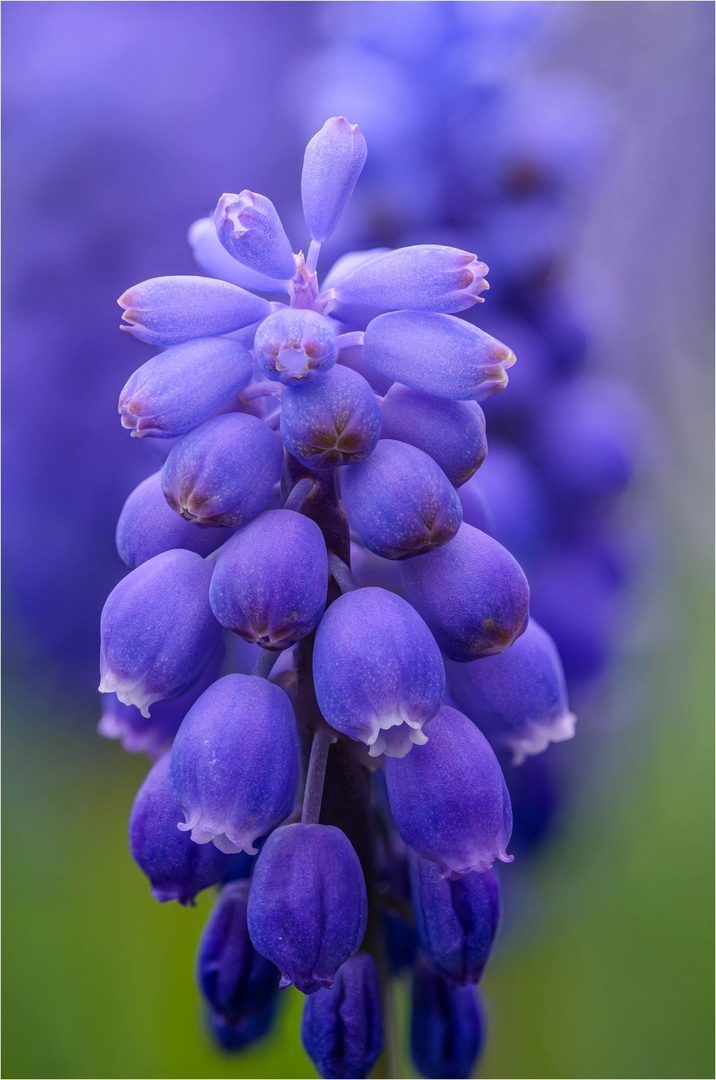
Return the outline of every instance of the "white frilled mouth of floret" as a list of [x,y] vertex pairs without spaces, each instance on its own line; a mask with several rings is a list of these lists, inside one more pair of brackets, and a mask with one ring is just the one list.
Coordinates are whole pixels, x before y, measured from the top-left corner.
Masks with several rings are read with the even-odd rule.
[[422,721],[410,720],[402,712],[375,718],[373,728],[364,741],[369,748],[369,757],[377,757],[383,754],[389,757],[402,758],[412,749],[413,745],[423,745],[429,740],[422,730]]
[[115,693],[121,703],[128,706],[133,705],[139,709],[143,717],[150,718],[149,710],[152,704],[161,699],[164,695],[160,693],[149,693],[144,686],[144,676],[138,680],[133,681],[120,678],[110,671],[105,671],[102,676],[99,688],[100,693]]
[[548,722],[531,722],[521,736],[509,739],[509,747],[513,753],[512,764],[516,766],[523,764],[527,757],[542,753],[550,744],[569,740],[574,737],[577,719],[576,715],[570,712],[566,712]]

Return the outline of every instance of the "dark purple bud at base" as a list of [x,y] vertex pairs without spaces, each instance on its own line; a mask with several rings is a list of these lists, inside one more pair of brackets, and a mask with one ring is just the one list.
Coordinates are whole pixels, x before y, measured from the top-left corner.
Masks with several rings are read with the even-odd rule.
[[184,812],[185,822],[177,818],[179,830],[191,832],[192,839],[197,845],[212,843],[222,851],[256,853],[255,842],[287,817],[293,806],[298,775],[298,742],[293,709],[285,692],[265,678],[232,673],[211,685],[187,714],[176,737],[171,756],[170,779]]
[[288,648],[311,632],[319,622],[326,604],[328,576],[326,546],[320,529],[314,521],[294,511],[282,509],[265,512],[231,538],[218,557],[210,588],[210,599],[215,616],[222,625],[249,641],[273,649]]
[[263,1038],[270,1032],[276,1017],[278,1002],[277,994],[263,1010],[234,1024],[228,1023],[221,1015],[209,1014],[208,1021],[209,1030],[214,1041],[220,1049],[228,1053],[233,1053],[241,1051]]
[[472,872],[454,880],[444,878],[437,863],[424,859],[413,853],[410,862],[412,901],[419,943],[433,965],[454,983],[465,985],[478,982],[489,957],[497,930],[499,917],[499,898],[497,880],[492,871]]
[[337,350],[334,323],[311,309],[285,308],[272,314],[262,322],[256,333],[254,345],[258,361],[267,378],[278,381],[289,386],[310,379],[319,373],[328,371],[336,362]]
[[565,680],[559,655],[552,639],[534,620],[530,620],[527,630],[511,647],[500,654],[467,664],[448,662],[451,690],[455,701],[480,728],[495,748],[508,748],[513,752],[513,765],[521,764],[527,756],[543,752],[551,742],[559,742],[573,738],[576,718],[569,710]]
[[382,1050],[383,1042],[383,1023],[379,976],[376,964],[371,955],[359,953],[344,963],[336,974],[332,989],[321,989],[306,1000],[302,1016],[301,1036],[304,1047],[320,1075],[328,1080],[360,1080],[369,1076]]
[[371,454],[379,437],[381,425],[380,408],[371,387],[361,375],[338,363],[326,374],[309,382],[287,386],[282,399],[281,434],[285,446],[301,463],[312,469],[332,468],[361,462]]
[[153,557],[128,574],[114,589],[105,603],[101,616],[100,693],[115,693],[123,704],[137,706],[144,717],[149,717],[149,706],[162,699],[177,697],[191,687],[200,676],[220,642],[221,630],[213,615],[209,602],[209,586],[213,567],[194,552],[171,550]]
[[400,567],[407,596],[426,620],[441,648],[452,660],[464,662],[496,654],[512,644],[527,627],[529,603],[529,587],[523,571],[511,554],[490,536],[464,523],[451,542],[418,558],[405,561]]
[[366,887],[358,856],[344,833],[335,827],[316,824],[291,824],[278,829],[269,836],[258,858],[251,882],[248,906],[248,927],[254,947],[282,971],[281,987],[294,985],[306,994],[332,986],[338,968],[359,948],[365,933],[367,917]]
[[316,632],[313,662],[315,689],[320,709],[328,723],[351,738],[367,745],[371,756],[407,754],[413,745],[425,742],[422,726],[436,713],[441,704],[445,686],[443,661],[438,648],[425,623],[410,605],[399,596],[379,588],[362,588],[339,597],[327,610]]
[[475,990],[471,987],[456,987],[423,961],[416,963],[413,979],[411,1025],[411,1055],[422,1076],[436,1080],[465,1080],[472,1075],[483,1041],[483,1022]]
[[184,905],[192,904],[197,893],[221,881],[231,865],[231,858],[210,845],[202,847],[193,843],[187,834],[178,831],[176,823],[182,813],[179,803],[168,783],[169,752],[157,761],[148,774],[135,799],[129,822],[129,845],[134,860],[150,880],[152,896],[163,902],[175,900]]
[[426,726],[427,742],[402,758],[385,758],[385,774],[391,809],[396,824],[404,840],[422,856],[439,864],[446,878],[454,878],[476,871],[488,870],[496,858],[507,863],[513,861],[506,851],[512,829],[512,814],[509,796],[499,764],[489,743],[468,718],[453,708],[444,706]]
[[183,435],[205,420],[233,396],[238,394],[251,380],[253,363],[250,353],[238,342],[218,337],[187,342],[153,357],[132,375],[121,392],[119,402],[122,426],[130,430],[134,437],[170,438]]
[[484,414],[477,402],[462,402],[440,397],[396,383],[388,391],[382,405],[382,438],[392,440],[398,440],[417,447],[429,455],[440,467],[454,486],[458,487],[470,479],[482,463],[487,453],[487,445]]
[[367,548],[383,558],[404,559],[423,554],[452,540],[462,521],[462,509],[458,495],[448,479],[433,459],[417,447],[390,439],[380,439],[371,457],[347,471],[342,478],[342,500],[351,525]]
[[224,528],[199,526],[176,513],[169,505],[163,493],[161,481],[162,474],[161,470],[146,479],[129,495],[121,511],[116,530],[116,545],[119,556],[126,565],[133,569],[157,555],[173,549],[183,548],[205,557],[215,550],[230,537],[231,531]]
[[212,911],[201,938],[197,966],[197,976],[200,988],[215,1017],[221,1018],[229,1025],[236,1026],[262,1013],[273,1004],[279,985],[279,973],[277,968],[255,950],[249,938],[246,913],[249,887],[247,881],[237,881],[224,886]]
[[165,464],[162,476],[163,492],[171,507],[188,520],[204,525],[239,526],[253,519],[265,508],[280,477],[283,464],[283,447],[279,436],[256,417],[246,414],[227,414],[210,419],[183,438],[172,450]]

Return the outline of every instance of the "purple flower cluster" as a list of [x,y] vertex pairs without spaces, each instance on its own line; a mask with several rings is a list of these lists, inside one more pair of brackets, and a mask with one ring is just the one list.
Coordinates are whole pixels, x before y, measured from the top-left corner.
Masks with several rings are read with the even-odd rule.
[[[165,277],[142,282],[121,296],[126,330],[163,350],[132,376],[119,398],[122,423],[135,437],[173,440],[163,468],[128,497],[117,531],[118,550],[131,571],[110,594],[101,617],[101,689],[108,697],[100,730],[159,757],[137,796],[130,823],[130,847],[158,899],[192,903],[200,889],[224,884],[200,947],[199,979],[217,1040],[238,1049],[269,1030],[279,988],[294,985],[308,996],[301,1036],[323,1077],[368,1076],[382,1050],[387,971],[414,963],[413,1053],[426,1076],[467,1076],[481,1043],[482,1024],[474,990],[489,956],[499,920],[494,861],[511,862],[512,802],[496,753],[507,745],[520,760],[573,733],[559,656],[547,633],[529,621],[529,587],[520,565],[499,542],[466,521],[458,490],[479,468],[486,455],[485,419],[477,402],[504,387],[515,355],[499,341],[454,315],[483,300],[487,267],[472,254],[449,246],[426,244],[346,255],[319,286],[318,257],[347,204],[367,156],[359,128],[334,116],[306,147],[301,188],[310,247],[294,255],[273,203],[251,192],[221,196],[214,221],[195,224],[190,235],[203,265],[231,278]],[[222,662],[226,641],[240,639],[259,653],[251,675]],[[391,382],[384,399],[346,359],[360,350],[364,366]],[[351,547],[381,564],[382,585],[368,583],[361,563],[351,572]],[[455,702],[446,697],[446,665],[457,670]]]

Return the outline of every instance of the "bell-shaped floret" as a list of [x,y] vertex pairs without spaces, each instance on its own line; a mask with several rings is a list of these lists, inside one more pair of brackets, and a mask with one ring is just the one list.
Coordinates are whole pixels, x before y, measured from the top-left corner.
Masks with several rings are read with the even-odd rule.
[[249,938],[247,921],[248,881],[234,881],[223,886],[202,934],[197,961],[197,978],[201,991],[215,1018],[220,1018],[230,1026],[235,1027],[262,1013],[274,1002],[279,986],[279,971],[273,964],[255,950]]
[[132,437],[170,438],[180,436],[194,428],[244,388],[252,377],[253,363],[250,353],[239,342],[217,337],[194,340],[167,350],[150,359],[131,376],[120,394],[119,404],[122,426],[131,430]]
[[272,202],[264,196],[245,190],[238,194],[223,194],[219,200],[214,219],[218,239],[229,254],[241,263],[261,274],[280,280],[291,278],[296,271],[292,248],[278,214]]
[[468,481],[481,465],[487,453],[487,445],[484,413],[476,402],[445,399],[401,384],[394,384],[387,393],[382,404],[382,438],[405,442],[417,447],[433,458],[456,488]]
[[327,240],[332,234],[349,201],[366,160],[367,150],[365,140],[357,125],[352,125],[343,117],[331,117],[309,142],[305,151],[301,181],[301,193],[305,221],[312,240],[321,242]]
[[231,536],[231,531],[221,527],[199,526],[176,513],[169,505],[163,493],[160,470],[140,483],[128,497],[121,511],[116,530],[116,545],[118,553],[123,562],[132,569],[163,552],[179,548],[187,549],[205,557],[214,551]]
[[489,287],[485,277],[489,268],[473,254],[447,246],[426,244],[401,248],[386,253],[364,263],[342,280],[330,291],[332,296],[341,303],[373,306],[382,310],[403,309],[442,313],[459,312],[483,300],[480,294]]
[[123,705],[114,693],[102,695],[102,715],[98,725],[98,733],[105,738],[120,740],[124,749],[131,753],[145,753],[151,758],[157,759],[172,741],[185,715],[199,697],[217,678],[225,658],[225,647],[220,643],[199,679],[179,697],[157,701],[149,708],[150,715],[146,718],[135,705]]
[[444,706],[426,726],[427,741],[402,759],[387,758],[385,762],[386,781],[392,814],[403,839],[422,856],[439,864],[446,877],[453,878],[476,871],[483,872],[491,867],[495,859],[512,862],[506,851],[512,829],[512,814],[509,796],[500,766],[490,744],[469,719],[453,708]]
[[192,843],[188,835],[179,831],[176,826],[180,809],[178,801],[168,783],[169,752],[155,763],[145,779],[135,799],[129,822],[129,845],[134,860],[151,882],[153,897],[163,902],[175,900],[184,905],[192,904],[197,893],[220,882],[231,866],[232,858],[212,846],[202,847]]
[[193,339],[225,334],[245,327],[266,317],[270,311],[269,303],[236,285],[210,278],[188,275],[184,276],[168,276],[149,279],[127,290],[117,302],[124,309],[123,318],[127,324],[119,327],[139,339],[153,345],[174,345]]
[[430,627],[443,651],[453,660],[464,662],[496,654],[512,644],[526,628],[528,619],[529,587],[523,571],[507,550],[486,534],[464,523],[451,542],[417,559],[409,560],[402,564],[401,571],[406,594]]
[[266,679],[233,673],[222,678],[209,687],[187,714],[178,732],[171,753],[170,780],[184,813],[185,821],[177,819],[179,830],[191,833],[192,840],[199,845],[212,843],[223,852],[256,854],[255,841],[268,833],[287,817],[293,807],[298,775],[298,743],[295,719],[290,701],[282,689]]
[[381,421],[380,408],[371,387],[361,375],[340,363],[320,378],[286,387],[282,397],[281,436],[288,451],[309,469],[333,468],[362,461],[371,454],[379,437]]
[[402,598],[381,588],[363,588],[340,596],[327,610],[316,632],[313,662],[316,695],[323,717],[337,730],[367,745],[371,756],[408,754],[413,745],[426,742],[421,728],[438,711],[445,689],[444,665],[438,648],[428,628],[414,609]]
[[210,601],[215,615],[221,624],[250,642],[271,649],[286,649],[314,630],[326,605],[328,575],[326,545],[320,528],[314,521],[297,512],[283,509],[265,512],[231,538],[218,556],[210,590]]
[[410,864],[412,903],[420,945],[433,965],[453,982],[465,985],[478,982],[491,952],[499,922],[499,897],[497,879],[491,870],[468,873],[455,880],[445,879],[437,863],[412,853]]
[[448,673],[453,699],[487,737],[495,749],[507,748],[513,753],[513,765],[521,764],[527,756],[540,753],[551,743],[573,738],[576,718],[569,710],[564,673],[558,652],[552,638],[534,620],[530,620],[526,630],[512,647],[497,655],[467,664],[449,662]]
[[442,397],[463,400],[470,399],[481,400],[504,388],[509,380],[505,371],[515,363],[515,357],[509,348],[471,324],[448,315],[413,311],[393,311],[372,320],[365,331],[363,358],[366,364],[384,376],[411,387]]
[[282,971],[281,987],[294,985],[306,994],[332,986],[338,968],[359,949],[365,933],[367,918],[367,900],[365,882],[359,858],[344,832],[332,826],[296,823],[280,827],[269,836],[258,857],[251,881],[248,906],[248,926],[253,946]]
[[115,693],[123,705],[137,705],[144,717],[149,717],[149,707],[156,701],[179,696],[197,681],[219,644],[221,630],[212,613],[209,601],[209,586],[213,567],[193,551],[171,550],[158,555],[139,566],[119,582],[106,601],[101,615],[100,692]]
[[484,1025],[476,993],[473,987],[456,987],[421,959],[415,966],[412,989],[411,1036],[411,1053],[420,1073],[425,1077],[435,1080],[459,1080],[473,1075],[475,1065],[483,1043]]
[[262,322],[256,332],[254,345],[258,361],[266,377],[289,386],[310,379],[317,374],[329,370],[336,363],[337,349],[334,324],[316,311],[299,308],[284,308],[275,312]]
[[368,459],[346,471],[342,478],[342,500],[351,525],[367,548],[382,557],[389,559],[406,559],[423,554],[452,540],[462,523],[462,510],[458,495],[439,465],[424,451],[408,443],[382,438]]
[[333,988],[323,989],[308,997],[304,1005],[301,1029],[301,1036],[304,1048],[321,1076],[330,1080],[361,1079],[370,1075],[383,1047],[383,1021],[379,973],[375,961],[368,953],[358,953],[345,962],[337,971]]
[[283,447],[279,436],[262,421],[250,414],[236,413],[214,417],[192,431],[173,447],[164,466],[162,477],[162,490],[171,507],[188,520],[203,525],[239,526],[247,523],[257,516],[269,502],[275,484],[279,481],[283,464]]

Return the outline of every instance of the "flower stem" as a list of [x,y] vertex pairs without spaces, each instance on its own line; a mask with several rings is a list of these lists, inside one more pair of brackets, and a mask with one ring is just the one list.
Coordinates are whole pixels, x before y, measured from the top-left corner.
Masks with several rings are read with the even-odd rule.
[[252,671],[252,675],[257,677],[268,678],[280,655],[279,651],[262,649]]
[[364,336],[365,336],[363,331],[355,331],[337,336],[336,341],[337,347],[339,351],[343,349],[355,346],[363,346]]
[[315,273],[321,248],[321,241],[311,240],[305,264],[307,270],[309,274]]
[[289,510],[300,511],[306,499],[316,487],[315,482],[309,478],[303,478],[294,485],[284,503],[283,508]]
[[334,740],[331,730],[326,724],[321,724],[314,734],[310,756],[305,787],[301,818],[301,824],[315,824],[319,822],[325,776],[330,746]]
[[334,553],[330,553],[328,557],[328,567],[329,571],[342,593],[356,590],[359,586],[348,565]]

